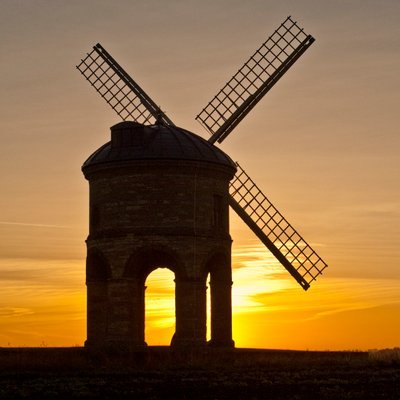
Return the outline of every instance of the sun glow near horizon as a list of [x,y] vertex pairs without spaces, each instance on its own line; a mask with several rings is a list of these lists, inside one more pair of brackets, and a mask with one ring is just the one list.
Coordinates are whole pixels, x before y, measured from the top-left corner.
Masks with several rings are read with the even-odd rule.
[[[279,292],[293,286],[287,278],[285,272],[277,260],[271,255],[266,250],[261,244],[246,244],[233,251],[232,259],[233,267],[233,279],[235,283],[232,290],[232,303],[233,315],[245,313],[262,313],[268,307],[256,299],[257,295]],[[146,343],[154,345],[169,345],[175,329],[175,300],[174,273],[167,268],[159,268],[151,273],[146,281]],[[207,336],[210,340],[210,293],[208,276],[207,283]]]
[[[363,349],[396,346],[400,335],[400,323],[391,318],[391,313],[400,311],[398,296],[400,289],[400,279],[357,279],[323,276],[306,293],[266,250],[254,240],[233,247],[233,271],[232,305],[233,311],[233,337],[237,347],[310,349],[324,350]],[[0,308],[0,346],[67,346],[82,345],[86,337],[86,296],[84,282],[84,260],[60,260],[0,259],[2,286],[2,304]],[[151,273],[146,282],[146,341],[151,345],[169,345],[175,330],[174,274],[166,268],[160,268]],[[366,328],[372,336],[367,338],[363,336]]]
[[[177,125],[208,138],[194,118],[227,79],[270,34],[285,15],[293,15],[317,39],[310,49],[238,126],[221,147],[232,159],[239,160],[270,200],[330,265],[306,293],[232,212],[229,231],[233,240],[233,337],[238,347],[255,347],[309,349],[362,349],[399,346],[400,332],[400,246],[400,182],[398,118],[400,52],[396,51],[400,34],[399,1],[373,2],[337,2],[291,1],[219,2],[156,2],[153,8],[146,2],[124,2],[124,7],[115,7],[114,2],[101,1],[94,11],[92,2],[63,2],[62,8],[47,0],[37,2],[1,1],[1,44],[5,56],[0,65],[2,84],[0,127],[2,133],[0,217],[0,346],[81,346],[86,338],[85,240],[88,226],[88,190],[79,168],[92,151],[109,140],[109,128],[120,119],[85,83],[73,67],[91,43],[107,40],[107,47],[126,70]],[[148,280],[146,337],[149,343],[169,343],[174,331],[173,276],[166,274],[162,283],[158,270]],[[132,15],[138,16],[132,25]]]
[[[321,277],[306,293],[302,289],[271,254],[260,243],[249,241],[241,246],[234,247],[232,256],[233,262],[232,310],[233,314],[233,337],[237,347],[282,348],[309,349],[323,350],[364,349],[383,347],[389,342],[395,347],[400,327],[400,322],[386,330],[394,321],[383,318],[387,310],[397,308],[400,312],[400,302],[397,297],[400,287],[400,280],[382,279],[358,279]],[[174,274],[166,268],[157,270],[150,274],[146,283],[146,341],[151,345],[169,345],[175,330]],[[367,322],[368,311],[380,321],[380,327],[371,323],[370,331],[376,331],[376,339],[362,340],[362,330]],[[209,340],[210,330],[209,291],[208,289],[207,324]],[[378,332],[387,330],[384,335]]]

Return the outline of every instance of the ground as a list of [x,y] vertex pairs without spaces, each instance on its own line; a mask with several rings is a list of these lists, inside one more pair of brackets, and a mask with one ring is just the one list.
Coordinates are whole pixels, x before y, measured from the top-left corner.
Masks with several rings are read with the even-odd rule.
[[209,400],[226,399],[320,399],[371,399],[400,400],[400,360],[396,357],[371,357],[371,353],[361,352],[324,352],[235,349],[231,351],[212,351],[203,352],[189,351],[179,353],[171,352],[169,348],[149,348],[147,352],[139,353],[129,356],[125,354],[88,355],[83,348],[41,349],[16,349],[0,348],[0,399],[92,399],[96,398],[113,399],[125,398],[134,399],[205,399]]

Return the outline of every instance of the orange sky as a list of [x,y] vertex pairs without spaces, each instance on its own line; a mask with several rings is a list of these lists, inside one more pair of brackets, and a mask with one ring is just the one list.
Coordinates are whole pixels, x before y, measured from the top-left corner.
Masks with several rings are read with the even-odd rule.
[[[232,214],[234,337],[237,346],[306,349],[363,349],[400,346],[400,139],[398,123],[400,48],[400,4],[397,0],[329,2],[313,1],[157,1],[61,1],[39,0],[28,2],[4,0],[0,3],[0,48],[3,56],[0,66],[0,130],[2,137],[0,164],[0,346],[41,345],[81,345],[85,339],[85,305],[84,266],[88,213],[88,188],[80,169],[84,159],[109,138],[109,127],[119,120],[74,68],[94,43],[101,42],[176,124],[208,137],[194,118],[198,112],[288,14],[317,39],[314,44],[220,147],[239,162],[278,208],[329,264],[329,269],[305,293],[237,218]],[[146,340],[152,344],[169,343],[174,330],[172,277],[166,269],[151,273],[148,283]]]

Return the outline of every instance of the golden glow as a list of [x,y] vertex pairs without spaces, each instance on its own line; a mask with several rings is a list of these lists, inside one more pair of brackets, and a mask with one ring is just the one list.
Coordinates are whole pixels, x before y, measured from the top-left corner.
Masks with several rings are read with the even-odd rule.
[[42,260],[20,259],[0,259],[0,266],[2,281],[0,315],[0,346],[69,346],[82,345],[86,337],[86,302],[84,266],[83,260]]
[[234,249],[232,259],[234,269],[233,270],[232,304],[234,313],[253,312],[260,312],[264,311],[266,306],[257,300],[257,294],[278,292],[288,288],[293,287],[293,282],[287,278],[287,274],[275,257],[267,251],[264,247],[257,243],[253,242]]
[[[400,182],[398,118],[400,53],[395,51],[400,34],[399,1],[373,2],[319,2],[289,2],[260,1],[231,3],[227,0],[215,2],[169,2],[156,0],[151,8],[147,2],[124,2],[124,7],[115,7],[113,2],[101,2],[93,14],[92,2],[65,2],[58,8],[50,1],[2,2],[0,17],[3,58],[0,64],[2,94],[0,101],[2,148],[0,163],[0,346],[82,345],[86,337],[85,241],[88,221],[88,188],[79,168],[90,153],[109,140],[109,127],[120,120],[73,67],[99,38],[116,59],[177,125],[209,138],[193,118],[289,12],[318,40],[221,145],[221,149],[240,163],[279,210],[330,265],[323,275],[305,293],[275,260],[234,213],[229,217],[233,244],[233,335],[237,346],[309,349],[361,349],[399,346]],[[173,276],[167,278],[168,288],[156,276],[168,270],[159,270],[148,276],[146,340],[151,344],[169,344],[174,331]],[[80,25],[85,20],[85,29],[70,29]],[[146,47],[137,39],[146,38]],[[180,23],[165,24],[166,20]]]
[[[323,277],[306,292],[301,289],[281,266],[268,254],[263,246],[248,242],[242,246],[235,247],[233,254],[233,336],[237,347],[281,348],[333,350],[340,349],[364,349],[388,347],[396,347],[400,335],[400,321],[392,315],[400,315],[400,279],[368,279]],[[67,346],[82,345],[86,337],[85,326],[86,316],[85,303],[84,260],[1,260],[0,266],[2,273],[2,305],[0,309],[0,346]],[[174,274],[170,270],[159,268],[150,274],[146,282],[146,342],[151,345],[169,345],[175,330]],[[210,324],[208,311],[208,329]]]
[[169,345],[175,330],[175,290],[174,273],[166,268],[158,268],[149,275],[146,281],[145,304],[145,339],[148,345]]

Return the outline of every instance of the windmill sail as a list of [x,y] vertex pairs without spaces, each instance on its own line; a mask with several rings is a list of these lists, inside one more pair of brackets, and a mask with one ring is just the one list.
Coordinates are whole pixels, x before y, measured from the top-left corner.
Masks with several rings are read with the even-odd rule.
[[[313,42],[312,36],[306,34],[289,16],[274,33],[203,110],[196,118],[211,132],[210,143],[221,142]],[[237,172],[230,186],[230,205],[250,228],[306,291],[310,284],[328,266],[273,205],[241,167],[237,163]],[[82,74],[123,120],[130,119],[142,124],[150,124],[159,123],[173,126],[175,125],[99,43],[92,49],[77,67]]]
[[313,37],[305,33],[289,16],[260,47],[217,94],[199,114],[196,118],[213,136],[208,140],[213,143],[217,140],[220,144],[227,136],[284,74],[314,41]]
[[153,101],[100,44],[96,44],[93,49],[76,67],[96,90],[117,113],[123,120],[130,119],[142,124],[153,124],[156,122],[161,124],[174,126],[173,122],[169,119]]
[[327,265],[270,201],[261,191],[254,182],[240,166],[237,162],[237,172],[230,184],[230,205],[242,219],[305,290],[309,288],[311,282],[315,280],[318,275],[320,275]]

